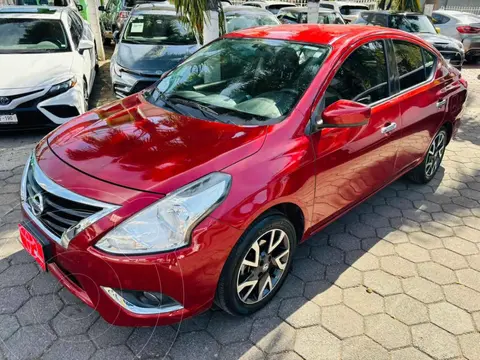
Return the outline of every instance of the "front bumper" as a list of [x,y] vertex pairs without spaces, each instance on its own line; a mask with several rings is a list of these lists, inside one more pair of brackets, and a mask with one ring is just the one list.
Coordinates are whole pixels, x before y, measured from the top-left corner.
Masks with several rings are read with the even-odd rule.
[[[42,89],[28,89],[22,91],[27,96],[19,96],[18,92],[12,96],[12,100],[6,105],[0,107],[0,115],[15,114],[18,119],[18,124],[0,124],[0,130],[10,130],[30,128],[53,128],[70,120],[86,111],[84,107],[83,92],[80,85],[78,83],[76,86],[63,93],[53,96],[48,95],[49,87]],[[8,97],[12,95],[5,91],[1,91],[0,96]]]
[[[208,217],[198,225],[192,234],[190,246],[174,251],[156,254],[137,256],[121,256],[109,254],[96,249],[93,245],[117,224],[157,200],[152,194],[132,193],[126,203],[92,224],[67,243],[55,239],[45,230],[40,221],[29,209],[29,202],[22,200],[23,213],[34,236],[43,239],[49,244],[47,268],[65,287],[89,306],[97,310],[107,322],[118,325],[131,326],[147,326],[164,325],[177,322],[206,310],[212,305],[220,273],[232,247],[241,235],[241,231],[212,218]],[[181,306],[157,313],[138,311],[115,298],[109,289],[156,292],[161,293],[176,301]],[[82,183],[88,176],[78,173],[72,168],[58,160],[53,160],[54,155],[48,149],[47,145],[43,143],[41,170],[48,179],[50,171],[54,179],[59,174],[70,173],[77,183]],[[100,180],[91,179],[90,187],[103,187],[103,194],[114,193],[116,186],[102,183],[100,186]],[[53,180],[44,180],[41,185],[44,193],[53,187],[47,183]],[[68,197],[71,190],[64,189],[62,196]],[[27,182],[22,180],[22,190]],[[80,190],[82,185],[77,185]]]
[[142,74],[129,71],[121,71],[121,76],[117,75],[113,69],[113,65],[111,65],[110,71],[112,82],[112,88],[114,93],[116,97],[121,98],[125,97],[140,91],[148,87],[156,82],[160,77],[160,75],[154,75],[156,76]]

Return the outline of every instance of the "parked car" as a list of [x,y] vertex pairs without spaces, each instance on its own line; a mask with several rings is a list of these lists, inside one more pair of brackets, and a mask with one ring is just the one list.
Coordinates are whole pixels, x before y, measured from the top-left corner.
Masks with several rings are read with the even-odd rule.
[[461,42],[450,37],[438,33],[430,20],[426,15],[418,13],[383,11],[363,11],[354,23],[359,24],[383,26],[402,30],[413,33],[427,41],[437,48],[447,61],[453,66],[460,70],[465,59],[465,53],[464,48]]
[[117,97],[123,97],[139,91],[149,86],[159,79],[162,74],[175,66],[199,47],[197,39],[189,27],[185,25],[177,14],[174,6],[168,3],[141,4],[133,9],[124,29],[120,34],[117,30],[114,34],[117,45],[111,59],[110,68],[113,90]]
[[415,182],[428,183],[439,169],[447,144],[457,131],[468,85],[431,44],[408,32],[364,26],[304,24],[254,28],[232,33],[203,47],[161,79],[154,88],[95,109],[52,132],[36,146],[22,177],[21,204],[27,220],[20,225],[21,241],[43,269],[47,269],[73,293],[111,323],[132,326],[150,326],[177,322],[208,309],[214,302],[230,314],[249,315],[266,305],[281,287],[290,268],[297,245],[405,173]]
[[[294,7],[292,8],[285,8],[280,10],[277,16],[280,21],[285,24],[298,24],[307,23],[308,19],[308,9],[305,7]],[[317,23],[320,24],[346,24],[341,14],[333,10],[325,9],[319,9],[319,13]]]
[[[107,0],[106,5],[102,5],[98,8],[101,13],[100,20],[100,24],[102,32],[102,37],[105,43],[108,45],[113,38],[113,34],[116,30],[121,31],[123,25],[128,18],[132,9],[138,4],[145,3],[153,3],[158,2],[155,0]],[[161,0],[160,3],[168,4],[167,0]]]
[[58,6],[63,7],[61,6],[69,7],[74,10],[77,10],[81,12],[83,9],[83,7],[78,0],[38,0],[40,1],[34,0],[17,0],[15,1],[16,5],[30,5],[34,6],[43,5],[54,6]]
[[94,81],[97,63],[94,37],[88,23],[82,20],[78,12],[68,7],[0,6],[0,129],[15,129],[29,127],[53,127],[66,122],[88,110],[88,100]]
[[322,8],[330,9],[340,13],[346,22],[350,22],[355,21],[361,11],[369,10],[368,5],[361,4],[356,2],[336,1],[320,1],[318,5]]
[[464,48],[467,61],[477,61],[480,57],[480,16],[457,11],[437,10],[439,11],[434,11],[432,16],[436,27],[440,29],[442,34],[456,39],[462,42]]
[[246,6],[259,8],[267,10],[274,14],[278,13],[280,9],[288,7],[293,7],[297,6],[293,3],[290,3],[282,1],[247,1],[243,3],[242,2],[242,6]]
[[277,17],[267,10],[253,7],[235,6],[225,6],[224,9],[226,24],[225,28],[227,33],[252,27],[281,24]]

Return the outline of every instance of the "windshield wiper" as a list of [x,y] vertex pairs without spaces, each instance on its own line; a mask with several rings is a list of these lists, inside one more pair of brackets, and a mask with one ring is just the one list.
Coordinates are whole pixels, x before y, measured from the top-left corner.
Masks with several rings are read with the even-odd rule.
[[185,112],[179,109],[178,106],[171,102],[167,96],[162,92],[155,88],[153,92],[152,93],[146,92],[146,94],[148,97],[152,97],[154,93],[158,94],[158,97],[165,105],[173,110],[178,113],[182,115],[187,115],[189,114],[185,114]]
[[176,103],[179,103],[196,109],[200,111],[203,115],[212,120],[220,122],[227,122],[232,124],[236,124],[235,123],[231,121],[220,116],[217,112],[210,108],[193,100],[189,99],[177,95],[173,95],[169,97],[168,96],[168,100],[173,98]]

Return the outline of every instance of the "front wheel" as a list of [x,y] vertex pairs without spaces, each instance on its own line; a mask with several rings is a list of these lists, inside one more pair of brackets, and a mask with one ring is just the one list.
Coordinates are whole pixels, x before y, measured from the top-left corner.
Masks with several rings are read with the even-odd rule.
[[282,285],[290,267],[296,243],[296,235],[294,226],[283,214],[275,212],[262,218],[246,231],[232,251],[224,266],[218,285],[215,303],[228,313],[235,315],[248,315],[258,310],[267,304]]
[[444,126],[437,133],[432,141],[430,145],[427,153],[422,163],[408,173],[407,176],[413,181],[420,184],[425,184],[429,182],[435,175],[439,168],[444,155],[445,150],[447,142],[447,132]]

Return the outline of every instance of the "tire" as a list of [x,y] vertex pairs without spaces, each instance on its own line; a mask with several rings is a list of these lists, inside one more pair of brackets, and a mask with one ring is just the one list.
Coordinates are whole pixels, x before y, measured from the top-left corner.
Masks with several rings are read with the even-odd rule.
[[[419,184],[425,184],[432,180],[439,168],[443,158],[448,139],[448,135],[445,127],[442,127],[437,133],[434,137],[422,162],[422,163],[410,171],[406,176],[412,181]],[[440,147],[438,146],[443,145]]]
[[[268,213],[259,219],[248,229],[244,233],[230,254],[224,266],[219,281],[216,294],[215,303],[229,314],[246,316],[253,313],[265,306],[274,296],[284,283],[290,268],[297,241],[294,225],[281,213],[276,211]],[[245,265],[245,263],[255,264],[254,256],[257,252],[260,256],[257,267]],[[250,283],[257,281],[255,285],[244,286],[246,282]],[[280,255],[288,250],[287,255]],[[258,247],[254,244],[259,244],[258,250],[254,250]],[[273,244],[272,251],[268,252]],[[260,291],[263,287],[264,291]]]

